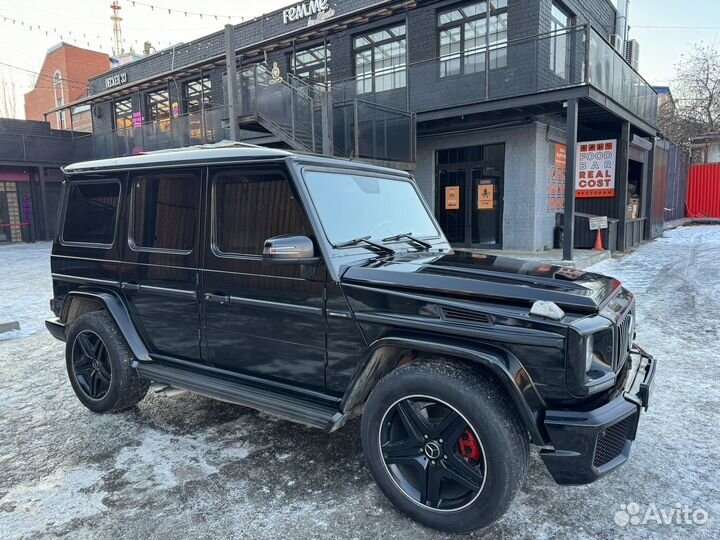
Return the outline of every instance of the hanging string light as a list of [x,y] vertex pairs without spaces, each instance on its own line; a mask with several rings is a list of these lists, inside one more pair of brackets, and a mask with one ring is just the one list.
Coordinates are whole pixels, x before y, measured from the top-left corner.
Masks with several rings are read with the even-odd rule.
[[37,24],[31,24],[28,22],[5,15],[0,15],[4,24],[11,24],[23,27],[26,31],[33,32],[39,32],[48,37],[52,35],[61,41],[65,41],[66,39],[76,45],[86,46],[89,48],[104,50],[109,48],[102,44],[106,38],[100,34],[96,34],[93,38],[89,38],[87,34],[83,33],[81,38],[79,34],[73,35],[72,31],[62,32],[58,32],[57,28],[52,28]]
[[131,3],[133,8],[140,6],[148,8],[154,12],[156,8],[159,10],[167,10],[169,15],[175,14],[187,16],[198,16],[201,20],[205,17],[213,18],[216,20],[227,17],[228,20],[237,19],[244,21],[245,17],[241,15],[230,15],[209,13],[205,13],[189,11],[162,6],[155,4],[139,1],[141,0],[133,0]]

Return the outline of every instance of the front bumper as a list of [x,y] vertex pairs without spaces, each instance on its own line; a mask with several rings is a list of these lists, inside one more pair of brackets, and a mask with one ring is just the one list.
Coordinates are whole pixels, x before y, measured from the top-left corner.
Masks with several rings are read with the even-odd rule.
[[656,369],[656,360],[637,345],[633,345],[630,355],[631,366],[622,395],[599,408],[584,412],[547,410],[544,424],[555,449],[541,450],[540,455],[553,478],[558,484],[586,484],[594,481],[620,466],[628,460],[632,443],[635,437],[641,412],[647,409]]

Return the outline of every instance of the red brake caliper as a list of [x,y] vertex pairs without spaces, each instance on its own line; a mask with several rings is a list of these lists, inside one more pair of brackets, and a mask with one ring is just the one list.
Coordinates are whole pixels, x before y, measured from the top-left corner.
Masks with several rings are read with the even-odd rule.
[[481,457],[480,447],[477,439],[472,431],[468,427],[462,434],[458,443],[459,445],[459,450],[462,456],[470,460],[479,460]]

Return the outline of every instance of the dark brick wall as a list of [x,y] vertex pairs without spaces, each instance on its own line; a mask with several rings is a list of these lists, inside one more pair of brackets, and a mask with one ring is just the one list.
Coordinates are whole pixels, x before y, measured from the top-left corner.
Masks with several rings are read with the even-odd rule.
[[[383,104],[403,108],[409,99],[412,110],[419,111],[450,105],[484,100],[486,90],[485,73],[454,79],[440,78],[437,62],[437,10],[459,3],[452,0],[418,0],[418,8],[338,33],[328,34],[327,39],[331,54],[331,77],[339,96],[346,98],[354,97],[355,84],[340,82],[354,76],[353,36],[406,20],[410,91],[403,89],[382,93],[375,98]],[[489,98],[537,92],[554,87],[563,82],[549,69],[550,39],[537,40],[533,37],[549,31],[551,0],[508,0],[509,47],[507,67],[494,69],[490,71]],[[189,43],[180,45],[115,69],[113,73],[126,72],[129,83],[224,54],[224,37],[222,31]],[[235,26],[235,45],[242,55],[242,49],[307,26],[307,19],[284,25],[282,21],[282,9]],[[563,5],[575,15],[577,25],[589,22],[606,36],[614,32],[615,10],[609,0],[562,0]],[[362,8],[383,4],[385,0],[331,0],[329,4],[337,17]],[[224,104],[223,74],[225,68],[221,66],[205,74],[212,78],[213,104]],[[112,110],[109,103],[94,105],[102,110],[102,116],[93,118],[95,132],[100,134],[112,128]],[[276,61],[283,74],[288,70],[288,56],[293,48],[270,52],[267,57],[269,65]],[[581,36],[576,36],[577,54],[572,68],[575,77],[569,82],[580,82],[583,53]],[[104,91],[105,75],[91,80],[93,92]],[[134,110],[139,110],[142,97],[134,94]],[[321,43],[322,39],[302,44],[302,48]],[[244,58],[244,63],[259,61],[263,58]],[[180,97],[173,87],[171,101]],[[178,89],[182,88],[182,81],[178,81]]]

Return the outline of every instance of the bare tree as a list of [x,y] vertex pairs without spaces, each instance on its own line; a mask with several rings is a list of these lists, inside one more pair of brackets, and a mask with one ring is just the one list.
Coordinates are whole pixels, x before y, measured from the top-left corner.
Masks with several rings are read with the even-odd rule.
[[687,147],[691,138],[720,130],[720,52],[715,45],[699,43],[693,46],[690,52],[682,55],[680,63],[676,65],[676,78],[672,87],[674,102],[667,102],[660,107],[658,121],[659,128],[666,136],[678,144]]
[[16,118],[17,112],[17,91],[18,89],[14,79],[0,72],[0,117],[12,118]]

